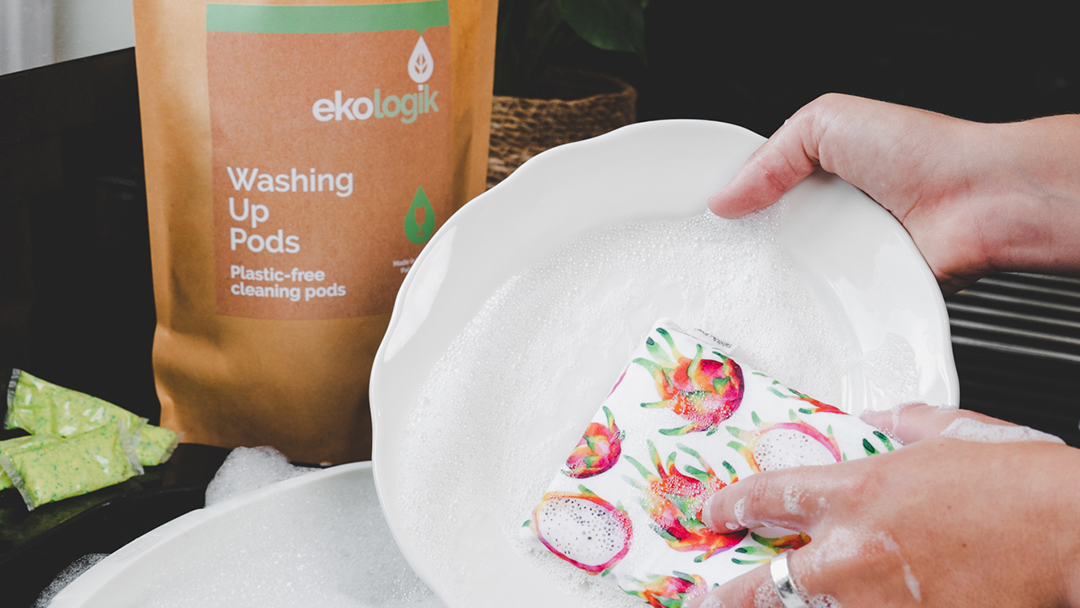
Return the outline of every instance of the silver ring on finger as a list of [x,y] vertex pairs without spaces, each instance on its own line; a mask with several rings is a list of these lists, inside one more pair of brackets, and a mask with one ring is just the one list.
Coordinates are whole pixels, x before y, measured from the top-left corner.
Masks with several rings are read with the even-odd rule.
[[769,570],[777,593],[785,608],[807,608],[807,604],[798,592],[790,573],[788,565],[788,558],[789,552],[785,552],[771,558]]

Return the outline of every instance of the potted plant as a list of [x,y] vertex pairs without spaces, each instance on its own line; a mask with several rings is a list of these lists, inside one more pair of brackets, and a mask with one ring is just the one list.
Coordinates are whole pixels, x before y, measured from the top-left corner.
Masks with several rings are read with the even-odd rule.
[[602,50],[633,53],[645,61],[643,13],[647,0],[500,0],[495,63],[495,96],[493,101],[488,178],[488,187],[493,186],[533,155],[554,146],[595,136],[633,122],[635,118],[636,93],[629,85],[611,76],[551,65],[554,55],[581,40]]

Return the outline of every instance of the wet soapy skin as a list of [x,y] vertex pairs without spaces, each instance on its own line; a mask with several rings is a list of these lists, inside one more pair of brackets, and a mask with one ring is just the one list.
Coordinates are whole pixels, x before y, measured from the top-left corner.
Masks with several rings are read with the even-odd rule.
[[31,510],[43,504],[87,493],[122,482],[143,472],[131,444],[132,438],[120,424],[110,424],[69,438],[49,443],[36,449],[12,454],[0,454],[0,465],[9,476]]
[[941,436],[968,441],[991,443],[1003,443],[1035,441],[1064,444],[1063,440],[1053,435],[1024,426],[991,424],[970,418],[957,418],[941,431]]

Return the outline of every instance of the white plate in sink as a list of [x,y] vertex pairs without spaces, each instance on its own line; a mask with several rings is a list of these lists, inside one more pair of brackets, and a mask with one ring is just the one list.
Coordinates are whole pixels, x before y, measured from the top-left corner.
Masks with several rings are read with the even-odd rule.
[[[402,551],[418,574],[451,606],[584,606],[597,601],[597,595],[577,583],[566,585],[515,546],[512,531],[492,522],[507,520],[506,501],[494,496],[482,460],[465,458],[491,446],[481,431],[466,423],[445,426],[441,443],[423,442],[417,432],[420,389],[455,340],[497,290],[571,242],[605,228],[637,221],[678,220],[703,214],[707,197],[728,181],[764,139],[740,127],[715,122],[678,120],[637,124],[594,139],[553,149],[529,161],[501,184],[469,203],[438,230],[410,271],[398,295],[390,325],[376,357],[370,391],[374,430],[375,481],[388,521]],[[957,405],[959,397],[946,311],[935,280],[905,230],[886,212],[856,188],[834,177],[819,172],[785,195],[787,209],[775,233],[808,289],[829,318],[837,337],[854,353],[865,356],[898,341],[912,375],[913,391],[930,403]],[[512,449],[489,455],[492,462],[551,463],[551,474],[573,446],[600,402],[582,404],[556,395],[546,418],[515,436]],[[842,379],[844,390],[834,404],[849,411],[890,406],[871,368],[851,368]],[[475,419],[512,414],[513,403],[494,404],[476,400]],[[554,442],[542,431],[551,420],[580,430]],[[587,372],[608,373],[611,364],[589,360],[572,362]],[[439,494],[420,501],[414,489],[429,482],[441,489]],[[420,452],[432,466],[415,466]],[[452,468],[445,463],[474,463]],[[538,480],[542,488],[551,476]]]

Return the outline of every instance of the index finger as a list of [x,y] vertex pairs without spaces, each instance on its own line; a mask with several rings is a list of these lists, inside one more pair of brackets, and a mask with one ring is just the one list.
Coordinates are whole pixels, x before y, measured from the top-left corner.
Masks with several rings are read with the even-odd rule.
[[836,464],[799,467],[759,473],[742,479],[720,490],[711,497],[703,508],[703,523],[718,532],[729,532],[740,529],[770,526],[776,526],[813,534],[813,530],[827,517],[833,501],[841,497],[857,495],[862,475],[852,473],[853,467],[858,467],[862,460]]

